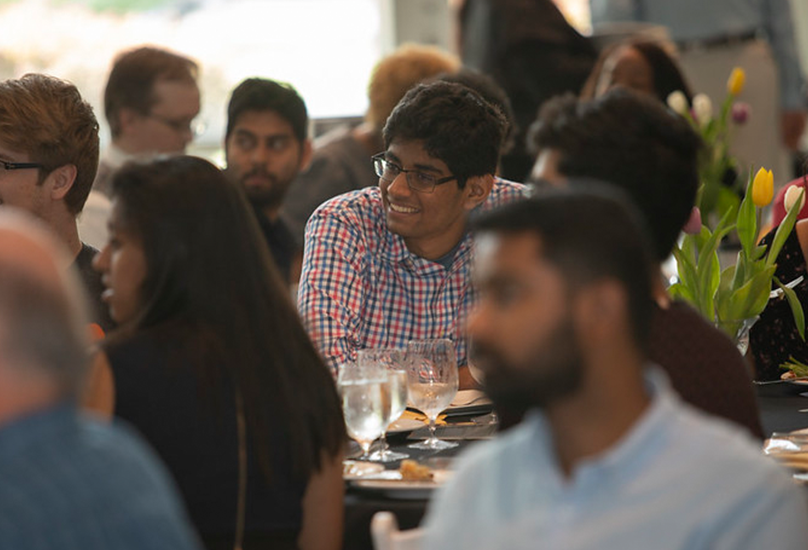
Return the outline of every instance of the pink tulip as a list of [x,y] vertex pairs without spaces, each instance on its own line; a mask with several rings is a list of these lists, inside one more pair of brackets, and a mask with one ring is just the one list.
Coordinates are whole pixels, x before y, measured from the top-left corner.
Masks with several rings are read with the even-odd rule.
[[692,209],[690,216],[688,220],[682,229],[686,234],[697,235],[701,232],[702,222],[699,208],[694,206]]
[[744,102],[736,102],[732,105],[731,112],[731,116],[733,121],[737,124],[744,124],[749,118],[751,109],[750,105]]

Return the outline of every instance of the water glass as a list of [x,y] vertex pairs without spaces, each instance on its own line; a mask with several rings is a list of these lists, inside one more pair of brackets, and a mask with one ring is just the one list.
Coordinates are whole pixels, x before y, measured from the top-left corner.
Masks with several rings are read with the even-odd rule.
[[361,460],[369,460],[369,450],[372,442],[384,432],[386,426],[384,422],[385,416],[384,387],[390,385],[386,373],[374,368],[368,368],[355,363],[346,363],[340,366],[338,378],[338,387],[340,392],[345,423],[349,436],[358,442],[362,450]]
[[435,423],[439,414],[450,405],[458,390],[458,372],[454,344],[448,339],[409,341],[406,353],[409,397],[411,405],[421,411],[428,417],[430,435],[428,439],[410,446],[411,448],[431,450],[440,450],[454,447],[458,444],[440,440],[435,435]]
[[379,450],[370,454],[370,460],[382,462],[391,462],[407,458],[409,454],[391,451],[386,440],[386,431],[392,423],[402,415],[406,407],[407,399],[407,376],[404,350],[389,348],[372,349],[360,350],[357,357],[357,362],[366,368],[379,369],[387,374],[388,384],[383,387],[383,399],[385,407],[385,414],[384,418],[385,432],[381,436]]

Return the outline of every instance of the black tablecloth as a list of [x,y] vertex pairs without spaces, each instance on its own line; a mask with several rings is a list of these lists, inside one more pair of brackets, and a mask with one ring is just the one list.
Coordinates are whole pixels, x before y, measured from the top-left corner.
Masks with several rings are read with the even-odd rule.
[[[380,511],[391,511],[396,516],[400,529],[410,529],[418,527],[425,514],[428,503],[427,499],[392,499],[388,495],[354,487],[349,482],[346,486],[345,507],[345,526],[343,550],[368,550],[373,549],[369,528],[373,515]],[[409,458],[425,464],[432,458],[453,457],[480,439],[468,439],[458,440],[458,447],[441,451],[429,451],[407,448],[415,439],[425,435],[421,430],[410,435],[389,440],[392,449],[409,454]],[[477,437],[493,434],[494,427],[489,428],[476,426],[471,422],[464,422],[457,424],[450,424],[442,428],[438,427],[437,437],[460,437],[464,433]],[[397,469],[400,465],[400,461],[385,464],[386,469]]]

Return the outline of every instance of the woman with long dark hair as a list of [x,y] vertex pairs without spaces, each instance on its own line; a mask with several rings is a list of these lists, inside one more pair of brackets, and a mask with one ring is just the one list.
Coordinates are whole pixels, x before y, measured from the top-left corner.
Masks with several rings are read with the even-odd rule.
[[199,158],[183,156],[123,167],[111,182],[112,209],[109,242],[94,260],[106,287],[104,298],[120,328],[103,344],[90,399],[136,427],[156,449],[176,479],[194,524],[207,548],[338,548],[341,544],[343,489],[341,462],[345,436],[340,404],[331,375],[312,346],[271,258],[241,189],[228,181],[216,167]]

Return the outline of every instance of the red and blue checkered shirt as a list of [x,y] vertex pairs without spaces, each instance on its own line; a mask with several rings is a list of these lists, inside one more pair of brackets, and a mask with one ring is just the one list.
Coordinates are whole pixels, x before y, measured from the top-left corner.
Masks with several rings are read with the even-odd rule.
[[[448,338],[455,343],[459,365],[466,364],[466,318],[475,300],[470,275],[473,248],[471,236],[467,233],[457,248],[453,262],[449,268],[411,253],[401,237],[388,231],[379,188],[371,187],[343,194],[322,204],[311,217],[306,227],[304,260],[298,295],[299,311],[310,336],[331,368],[336,370],[339,364],[354,359],[358,349],[387,347],[404,348],[409,340],[440,338]],[[525,185],[497,179],[487,200],[479,209],[486,210],[524,197]]]

